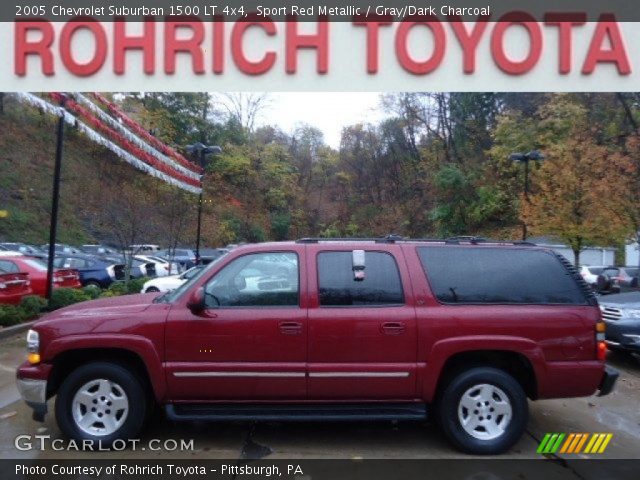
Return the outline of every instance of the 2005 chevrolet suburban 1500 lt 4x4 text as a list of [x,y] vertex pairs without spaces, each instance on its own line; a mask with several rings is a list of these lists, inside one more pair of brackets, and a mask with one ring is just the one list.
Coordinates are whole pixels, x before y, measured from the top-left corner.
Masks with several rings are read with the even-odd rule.
[[463,451],[488,454],[506,451],[523,433],[528,415],[528,400],[610,393],[618,373],[604,366],[604,327],[596,299],[575,269],[565,260],[551,251],[522,243],[492,243],[473,240],[417,241],[388,237],[380,239],[304,239],[296,242],[256,244],[237,248],[208,266],[173,292],[135,295],[80,303],[45,315],[27,335],[29,358],[16,373],[23,397],[34,410],[34,418],[43,420],[49,398],[57,394],[55,413],[60,429],[71,438],[101,441],[101,445],[137,436],[154,402],[163,406],[171,419],[202,420],[280,420],[423,419],[432,412],[448,438]]

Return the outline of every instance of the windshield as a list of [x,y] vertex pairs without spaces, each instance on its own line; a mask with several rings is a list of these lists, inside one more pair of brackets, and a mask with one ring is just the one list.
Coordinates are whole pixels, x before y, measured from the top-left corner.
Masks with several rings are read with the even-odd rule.
[[194,270],[198,270],[195,274],[179,287],[156,298],[153,302],[171,303],[179,298],[195,283],[202,277],[210,272],[218,262],[226,256],[225,254],[207,265],[202,267],[194,267]]

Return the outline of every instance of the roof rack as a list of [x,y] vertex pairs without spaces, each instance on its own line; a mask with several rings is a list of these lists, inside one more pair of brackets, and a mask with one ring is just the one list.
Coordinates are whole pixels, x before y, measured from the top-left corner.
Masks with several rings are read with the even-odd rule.
[[311,244],[325,242],[372,242],[382,244],[391,244],[403,242],[426,243],[441,243],[458,245],[461,244],[470,244],[474,245],[483,244],[513,245],[518,246],[536,246],[535,243],[524,241],[500,241],[488,240],[482,237],[468,236],[460,236],[444,238],[413,238],[405,237],[395,234],[390,234],[382,237],[326,237],[307,237],[296,240],[296,243],[307,244]]

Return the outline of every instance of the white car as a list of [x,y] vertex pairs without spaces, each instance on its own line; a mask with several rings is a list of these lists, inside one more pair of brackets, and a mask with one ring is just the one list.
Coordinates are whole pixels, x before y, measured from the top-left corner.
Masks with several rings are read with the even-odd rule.
[[589,266],[583,265],[580,269],[580,273],[583,278],[589,286],[595,287],[597,284],[598,275],[602,273],[607,267],[605,266]]
[[156,278],[145,283],[140,293],[163,292],[171,291],[177,288],[199,272],[204,267],[198,266],[190,269],[179,275],[173,275]]
[[155,267],[156,277],[162,277],[172,275],[179,273],[179,267],[177,263],[168,261],[159,257],[147,255],[137,255],[133,257],[140,261],[147,263],[153,263]]

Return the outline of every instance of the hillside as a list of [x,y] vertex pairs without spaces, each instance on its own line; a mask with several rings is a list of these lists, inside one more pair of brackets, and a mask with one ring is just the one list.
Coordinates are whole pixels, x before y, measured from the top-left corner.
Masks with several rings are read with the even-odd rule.
[[[166,202],[174,197],[166,194],[169,187],[127,165],[109,151],[92,143],[72,128],[66,126],[61,187],[61,208],[58,240],[65,243],[78,244],[93,242],[119,243],[110,224],[130,206],[135,206],[143,212],[139,221],[148,225],[139,235],[141,241],[166,244],[167,211],[173,208]],[[4,113],[0,115],[0,210],[8,210],[8,217],[0,219],[0,239],[7,241],[21,241],[38,244],[48,242],[55,143],[56,119],[23,105],[8,96],[4,103]],[[179,206],[185,221],[184,232],[195,231],[189,228],[195,221],[195,195],[186,194],[187,203]],[[180,241],[189,243],[191,239],[187,236]]]

